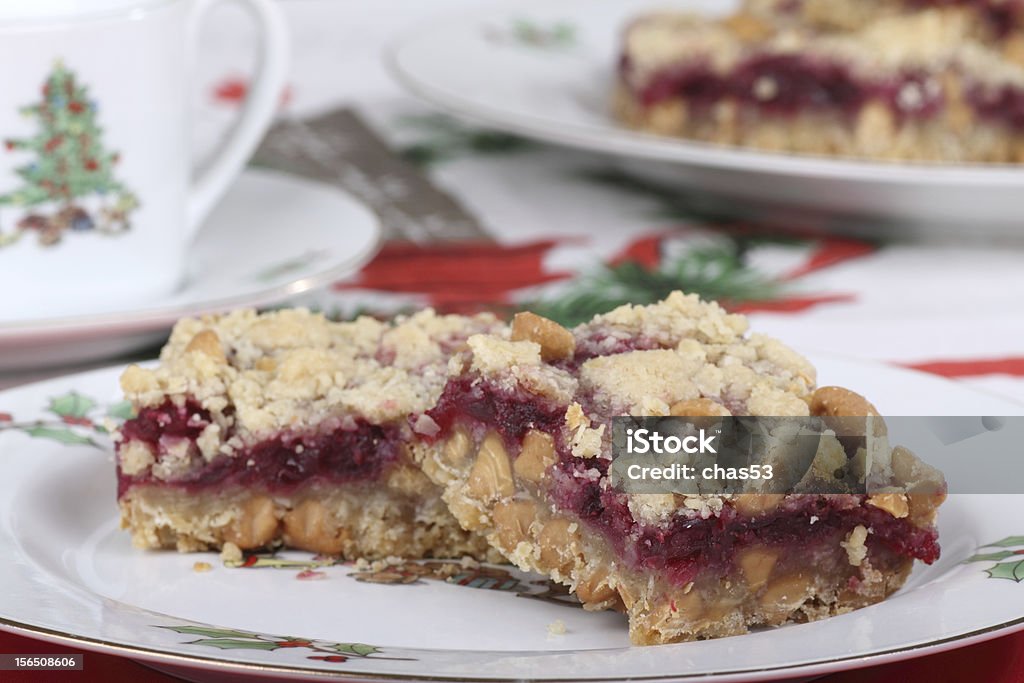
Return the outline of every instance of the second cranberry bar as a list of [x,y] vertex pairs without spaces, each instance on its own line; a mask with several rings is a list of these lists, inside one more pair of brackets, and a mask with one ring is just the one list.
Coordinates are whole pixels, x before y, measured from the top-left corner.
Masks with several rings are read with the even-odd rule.
[[[570,331],[530,313],[517,316],[509,338],[499,334],[474,335],[452,364],[456,371],[429,416],[438,430],[413,452],[425,472],[444,489],[444,499],[463,527],[478,532],[520,568],[542,572],[572,587],[587,609],[617,608],[628,613],[632,642],[647,644],[740,634],[752,627],[818,619],[880,601],[902,585],[915,559],[933,563],[939,552],[933,518],[946,492],[942,476],[903,448],[890,449],[875,408],[855,393],[835,387],[815,388],[815,369],[801,356],[773,339],[748,333],[745,319],[676,292],[663,302],[647,307],[625,306]],[[613,486],[609,474],[612,460],[611,423],[614,416],[851,416],[872,417],[872,465],[883,475],[883,488],[869,494],[775,494],[701,495],[626,493]],[[824,477],[843,481],[868,455],[849,452],[835,435],[823,439],[811,466]]]

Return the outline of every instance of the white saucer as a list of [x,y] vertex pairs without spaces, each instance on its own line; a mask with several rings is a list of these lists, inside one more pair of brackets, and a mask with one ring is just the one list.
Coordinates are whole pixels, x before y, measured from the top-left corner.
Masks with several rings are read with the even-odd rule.
[[375,253],[381,236],[377,217],[357,200],[335,187],[265,170],[249,170],[243,173],[208,219],[189,253],[190,273],[182,290],[137,309],[99,312],[79,316],[0,322],[0,372],[86,361],[122,353],[157,341],[180,318],[240,307],[267,306],[292,296],[327,284],[354,271]]

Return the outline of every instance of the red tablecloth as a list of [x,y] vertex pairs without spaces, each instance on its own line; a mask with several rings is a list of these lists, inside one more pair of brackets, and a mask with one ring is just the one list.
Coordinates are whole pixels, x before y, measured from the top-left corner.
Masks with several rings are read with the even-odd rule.
[[[907,661],[831,675],[819,679],[820,683],[908,683],[920,681],[930,683],[1024,683],[1024,631],[976,645]],[[85,657],[85,669],[80,672],[38,672],[18,673],[0,672],[0,681],[25,681],[33,683],[62,683],[66,681],[132,681],[136,683],[170,683],[179,679],[154,671],[127,659],[107,655],[87,653]],[[0,632],[0,653],[58,654],[82,652],[76,649],[57,646]]]

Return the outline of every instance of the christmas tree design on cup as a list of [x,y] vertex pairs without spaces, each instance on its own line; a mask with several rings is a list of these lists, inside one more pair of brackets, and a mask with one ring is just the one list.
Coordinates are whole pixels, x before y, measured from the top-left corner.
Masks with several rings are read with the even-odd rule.
[[[104,148],[101,129],[97,122],[98,103],[90,98],[88,90],[58,59],[42,87],[42,101],[19,109],[21,115],[35,121],[36,133],[26,138],[4,140],[4,147],[7,153],[32,153],[35,157],[14,170],[23,182],[22,186],[0,195],[0,248],[12,244],[29,232],[36,232],[39,245],[50,246],[59,243],[68,231],[110,235],[123,233],[131,229],[130,216],[139,206],[138,197],[114,177],[114,169],[120,160],[120,154]],[[6,225],[5,207],[15,207],[21,210],[12,228]]]

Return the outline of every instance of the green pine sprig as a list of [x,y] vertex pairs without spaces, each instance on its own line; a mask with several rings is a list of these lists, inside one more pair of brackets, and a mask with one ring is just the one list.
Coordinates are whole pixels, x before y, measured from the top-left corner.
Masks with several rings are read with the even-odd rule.
[[479,155],[500,155],[517,152],[532,147],[533,143],[521,137],[497,131],[467,127],[447,116],[439,114],[401,117],[399,124],[416,130],[423,135],[421,140],[400,148],[401,155],[412,164],[423,167],[461,157]]
[[574,282],[565,293],[556,298],[529,302],[522,307],[567,326],[573,326],[625,304],[646,305],[660,301],[676,290],[697,294],[705,299],[724,302],[763,301],[777,298],[782,288],[781,283],[756,271],[743,262],[742,255],[734,244],[691,248],[656,269],[649,269],[638,263],[630,261],[603,268]]

